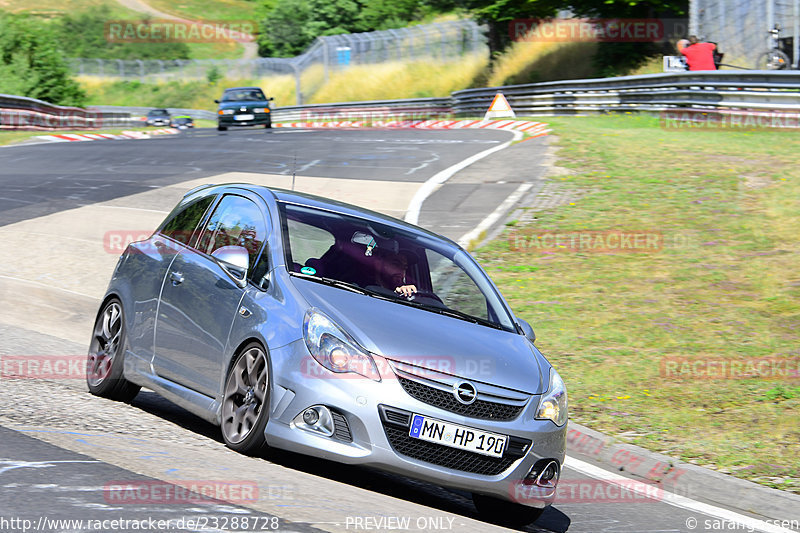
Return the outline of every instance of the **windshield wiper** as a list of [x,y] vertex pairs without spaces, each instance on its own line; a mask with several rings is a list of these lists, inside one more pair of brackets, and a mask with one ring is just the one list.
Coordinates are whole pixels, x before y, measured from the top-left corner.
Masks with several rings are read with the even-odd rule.
[[490,327],[497,329],[503,329],[500,326],[492,322],[448,307],[444,307],[411,301],[405,301],[402,299],[398,300],[408,305],[420,308],[443,315]]
[[373,293],[355,284],[321,276],[311,275],[295,272],[291,272],[291,275],[333,286],[361,294],[370,295]]

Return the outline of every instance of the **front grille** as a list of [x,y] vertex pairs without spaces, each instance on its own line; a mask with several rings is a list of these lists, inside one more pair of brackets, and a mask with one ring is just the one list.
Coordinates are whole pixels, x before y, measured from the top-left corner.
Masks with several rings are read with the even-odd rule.
[[408,435],[408,431],[397,427],[384,425],[385,432],[393,449],[399,454],[447,468],[482,475],[497,475],[509,468],[516,458],[494,458],[412,438]]
[[510,436],[504,456],[499,458],[491,457],[413,438],[409,436],[409,426],[411,418],[411,413],[381,405],[379,411],[385,432],[392,448],[399,454],[436,465],[460,471],[489,476],[500,474],[506,470],[530,448],[531,440]]
[[459,402],[451,392],[439,389],[413,380],[398,376],[398,380],[405,391],[414,398],[425,403],[462,415],[475,418],[497,420],[511,420],[518,417],[524,406],[500,403],[483,400],[478,400],[468,405]]
[[331,413],[334,425],[334,431],[333,438],[348,442],[352,442],[352,437],[350,429],[346,419],[342,414],[332,410]]

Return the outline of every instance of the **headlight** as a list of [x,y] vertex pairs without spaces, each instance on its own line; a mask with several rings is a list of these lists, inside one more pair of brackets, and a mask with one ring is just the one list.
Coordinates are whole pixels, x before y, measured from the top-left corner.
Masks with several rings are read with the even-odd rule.
[[537,419],[548,419],[554,422],[558,426],[563,426],[566,422],[568,418],[568,404],[567,391],[564,383],[562,379],[555,369],[551,368],[550,373],[550,378],[548,390],[539,403],[539,407],[536,416]]
[[219,113],[221,115],[227,115],[234,114],[234,110],[230,109],[225,109],[223,110],[219,110],[218,114]]
[[256,113],[268,113],[270,112],[269,108],[255,108],[252,110]]
[[311,354],[317,362],[327,369],[337,373],[353,372],[376,381],[381,381],[377,368],[371,356],[358,346],[356,342],[324,314],[314,309],[310,309],[306,314],[304,321],[304,340]]

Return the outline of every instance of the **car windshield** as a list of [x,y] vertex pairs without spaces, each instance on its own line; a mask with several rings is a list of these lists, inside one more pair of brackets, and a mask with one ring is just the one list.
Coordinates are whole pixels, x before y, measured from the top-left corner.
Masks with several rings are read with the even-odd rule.
[[[364,219],[316,208],[288,203],[280,203],[287,267],[292,275],[398,303],[508,331],[515,331],[512,320],[503,302],[487,277],[468,254],[451,243],[427,234],[398,228]],[[413,285],[417,292],[413,297],[404,297],[395,290],[399,287]]]
[[148,113],[149,116],[164,116],[168,115],[168,114],[167,110],[161,109],[159,110],[153,110]]
[[223,96],[222,101],[225,102],[250,101],[264,101],[266,98],[261,90],[256,88],[257,89],[243,89],[226,91]]

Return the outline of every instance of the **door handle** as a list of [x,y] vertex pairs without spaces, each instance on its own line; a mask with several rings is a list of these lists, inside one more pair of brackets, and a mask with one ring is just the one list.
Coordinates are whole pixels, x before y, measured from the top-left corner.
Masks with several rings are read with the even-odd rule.
[[181,272],[176,272],[172,271],[170,275],[170,279],[172,283],[173,286],[176,286],[184,282],[184,277]]

